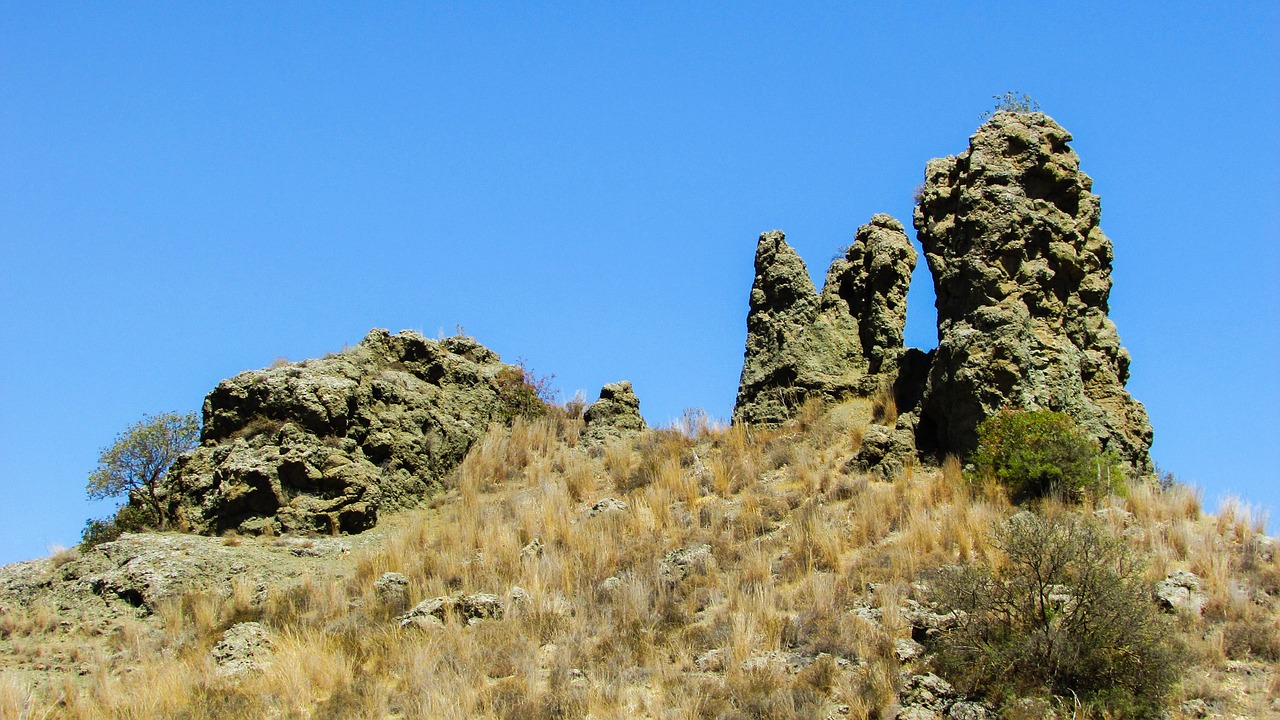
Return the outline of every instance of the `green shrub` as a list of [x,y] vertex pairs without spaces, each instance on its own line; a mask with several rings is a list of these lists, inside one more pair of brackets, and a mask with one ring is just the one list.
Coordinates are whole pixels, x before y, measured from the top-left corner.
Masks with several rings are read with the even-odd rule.
[[108,518],[87,520],[80,544],[81,549],[87,549],[99,544],[116,540],[125,532],[140,532],[153,529],[161,525],[156,515],[146,506],[135,504],[127,504],[118,508],[114,516]]
[[1013,502],[1020,503],[1049,496],[1078,501],[1088,494],[1097,496],[1112,492],[1123,493],[1125,474],[1113,456],[1099,452],[1096,442],[1068,415],[1054,411],[1005,409],[981,423],[977,429],[980,444],[970,459],[979,480],[993,479],[1007,489]]
[[1070,514],[1047,518],[1025,511],[1011,518],[997,533],[995,543],[1004,557],[993,566],[947,567],[932,580],[932,600],[956,622],[936,640],[939,671],[967,692],[982,694],[992,701],[1047,692],[1062,697],[1077,697],[1112,717],[1156,717],[1177,679],[1178,655],[1169,640],[1172,629],[1152,600],[1152,587],[1145,579],[1143,562],[1123,542],[1095,521]]

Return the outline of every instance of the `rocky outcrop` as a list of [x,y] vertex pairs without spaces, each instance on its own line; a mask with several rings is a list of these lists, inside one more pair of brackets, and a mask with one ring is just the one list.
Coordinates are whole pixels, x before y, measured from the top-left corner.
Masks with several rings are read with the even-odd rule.
[[820,302],[823,312],[853,318],[857,326],[861,352],[866,361],[866,373],[876,374],[893,370],[904,350],[903,338],[906,316],[906,296],[918,255],[906,235],[902,224],[889,215],[875,214],[869,223],[858,228],[854,243],[849,246],[843,258],[837,258],[828,270]]
[[272,652],[272,642],[265,628],[259,622],[240,622],[227,629],[210,654],[216,666],[216,674],[227,677],[260,671],[269,666]]
[[1144,407],[1125,392],[1130,360],[1107,313],[1113,245],[1099,228],[1100,203],[1069,144],[1072,136],[1043,113],[998,112],[971,137],[968,149],[959,155],[930,161],[914,222],[934,279],[938,310],[939,344],[931,366],[923,404],[924,416],[934,423],[942,447],[962,455],[976,447],[976,425],[1002,407],[1044,408],[1067,413],[1083,425],[1101,444],[1139,471],[1149,471],[1152,433]]
[[621,381],[604,385],[598,400],[587,409],[584,415],[585,427],[581,438],[585,444],[599,444],[609,440],[640,432],[645,429],[646,424],[639,410],[639,400],[629,381]]
[[785,422],[808,397],[835,400],[850,394],[870,395],[892,374],[902,353],[902,335],[905,322],[905,297],[916,255],[899,222],[886,215],[875,215],[870,223],[858,229],[853,245],[830,266],[821,295],[815,288],[804,263],[778,230],[760,235],[755,260],[756,274],[750,297],[745,358],[734,415],[735,422],[774,423]]
[[321,358],[243,373],[220,383],[205,399],[201,445],[172,468],[164,488],[171,517],[178,526],[198,533],[243,532],[359,532],[374,525],[380,511],[409,507],[439,487],[440,479],[454,467],[491,422],[505,417],[505,391],[515,370],[470,337],[454,337],[434,342],[408,330],[394,335],[377,328],[353,348]]

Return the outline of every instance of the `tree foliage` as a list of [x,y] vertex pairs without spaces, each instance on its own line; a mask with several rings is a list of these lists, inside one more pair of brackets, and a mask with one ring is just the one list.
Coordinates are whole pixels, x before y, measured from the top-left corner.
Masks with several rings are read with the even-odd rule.
[[1006,488],[1014,502],[1020,503],[1048,496],[1077,500],[1090,493],[1096,495],[1123,489],[1123,473],[1113,456],[1100,452],[1095,441],[1069,416],[1063,413],[1045,410],[1004,409],[981,423],[978,427],[979,446],[970,458],[979,479],[993,479]]
[[940,668],[956,682],[993,699],[1047,690],[1057,696],[1075,695],[1117,717],[1155,717],[1177,678],[1177,655],[1168,641],[1170,628],[1154,603],[1142,561],[1125,543],[1092,520],[1065,513],[1051,519],[1025,511],[1011,518],[997,534],[996,544],[1005,557],[993,567],[971,566],[945,568],[933,581],[934,601],[957,621],[940,639]]
[[[146,417],[117,436],[113,444],[103,449],[96,469],[89,477],[87,492],[89,499],[124,498],[135,507],[134,515],[141,521],[147,519],[164,526],[165,520],[160,495],[160,484],[169,469],[180,456],[196,447],[199,441],[199,417],[194,413],[169,412]],[[102,521],[91,521],[86,531],[86,540],[91,529],[99,536],[106,534],[101,527],[93,528],[93,523]]]

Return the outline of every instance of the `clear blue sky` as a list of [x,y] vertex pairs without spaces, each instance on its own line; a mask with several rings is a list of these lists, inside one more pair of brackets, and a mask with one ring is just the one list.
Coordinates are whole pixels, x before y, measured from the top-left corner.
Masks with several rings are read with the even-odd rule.
[[[912,196],[928,159],[962,151],[994,93],[1022,89],[1068,129],[1103,202],[1102,226],[1116,244],[1112,316],[1134,360],[1130,390],[1151,411],[1157,462],[1203,488],[1209,505],[1227,493],[1280,508],[1280,332],[1280,16],[1274,3],[880,3],[798,4],[630,3],[9,3],[0,15],[0,563],[76,542],[85,519],[111,509],[84,501],[84,484],[100,449],[144,413],[196,409],[218,380],[282,357],[297,360],[355,344],[372,326],[451,334],[457,324],[508,359],[522,357],[569,394],[623,378],[634,382],[650,423],[666,423],[689,406],[728,416],[740,373],[755,239],[764,229],[783,228],[820,280],[833,254],[877,211],[910,223]],[[922,262],[910,295],[908,343],[925,349],[936,344],[931,286]]]

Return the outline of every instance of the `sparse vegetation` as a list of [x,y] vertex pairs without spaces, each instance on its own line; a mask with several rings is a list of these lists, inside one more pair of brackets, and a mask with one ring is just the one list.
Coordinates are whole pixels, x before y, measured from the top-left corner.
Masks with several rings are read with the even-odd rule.
[[1171,628],[1152,601],[1152,590],[1140,558],[1123,541],[1094,522],[1070,513],[1039,515],[1025,511],[1014,516],[997,530],[993,544],[1000,552],[996,565],[975,564],[945,567],[934,579],[934,598],[956,623],[940,640],[939,664],[947,676],[995,701],[1046,693],[1077,697],[1106,712],[1124,717],[1157,717],[1177,677],[1178,648],[1170,639]]
[[996,102],[994,107],[990,110],[983,112],[980,117],[985,120],[1000,112],[1026,113],[1037,112],[1041,110],[1040,104],[1027,94],[1017,90],[991,96]]
[[504,420],[509,421],[516,417],[533,418],[544,414],[550,405],[554,404],[557,393],[553,386],[555,374],[539,376],[528,369],[523,359],[518,359],[516,365],[504,368],[498,373],[497,384]]

